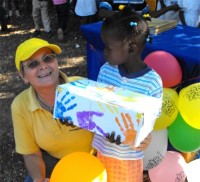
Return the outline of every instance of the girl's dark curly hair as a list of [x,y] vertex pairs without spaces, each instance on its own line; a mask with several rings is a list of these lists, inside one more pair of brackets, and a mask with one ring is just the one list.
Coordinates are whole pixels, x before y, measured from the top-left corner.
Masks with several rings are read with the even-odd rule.
[[[103,22],[102,28],[101,31],[101,35],[108,35],[112,37],[114,39],[118,41],[123,41],[125,42],[131,40],[135,43],[139,44],[142,46],[144,46],[146,42],[147,36],[148,38],[149,32],[148,25],[145,19],[138,13],[129,7],[127,5],[124,9],[116,13],[110,17],[106,18]],[[131,21],[132,22],[138,25],[132,26],[130,25]]]

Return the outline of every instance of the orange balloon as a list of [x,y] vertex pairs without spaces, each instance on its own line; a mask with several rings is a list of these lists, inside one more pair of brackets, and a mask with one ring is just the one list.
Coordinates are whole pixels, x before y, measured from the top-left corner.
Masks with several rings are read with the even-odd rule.
[[144,60],[144,61],[147,65],[155,70],[160,76],[163,82],[163,86],[167,88],[173,87],[177,85],[181,82],[182,78],[182,71],[180,66],[176,58],[171,54],[165,51],[155,51],[146,56],[146,57]]
[[104,166],[97,157],[85,152],[75,152],[64,157],[58,162],[53,171],[50,178],[50,182],[106,182],[107,180],[107,174]]

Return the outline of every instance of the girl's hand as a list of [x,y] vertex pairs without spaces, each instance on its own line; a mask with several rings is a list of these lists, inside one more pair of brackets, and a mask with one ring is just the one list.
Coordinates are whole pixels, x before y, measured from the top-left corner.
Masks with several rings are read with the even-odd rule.
[[151,133],[149,133],[147,137],[142,141],[138,147],[131,147],[135,150],[138,151],[142,151],[146,149],[150,143],[152,138]]
[[121,139],[120,135],[117,135],[116,140],[115,137],[115,133],[113,130],[111,134],[108,133],[106,137],[108,141],[112,143],[117,143],[115,144],[120,145],[121,143]]

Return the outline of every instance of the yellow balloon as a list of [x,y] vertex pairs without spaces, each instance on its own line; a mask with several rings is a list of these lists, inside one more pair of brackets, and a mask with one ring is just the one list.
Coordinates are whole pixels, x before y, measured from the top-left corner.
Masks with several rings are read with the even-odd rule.
[[174,89],[170,88],[164,88],[163,91],[162,107],[161,111],[161,115],[157,118],[154,126],[154,130],[160,130],[166,128],[172,124],[175,120],[178,114],[178,95],[177,93]]
[[200,83],[194,83],[196,84],[192,84],[182,89],[179,94],[179,105],[178,103],[180,113],[186,123],[192,127],[198,129],[200,129]]
[[64,157],[58,162],[53,171],[50,178],[50,182],[106,182],[107,180],[107,174],[104,166],[97,157],[85,152],[75,152]]

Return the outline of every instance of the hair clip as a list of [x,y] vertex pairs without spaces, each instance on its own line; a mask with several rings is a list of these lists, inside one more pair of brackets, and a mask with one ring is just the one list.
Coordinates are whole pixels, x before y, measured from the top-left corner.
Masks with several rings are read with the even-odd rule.
[[151,16],[148,14],[144,14],[143,17],[146,18]]
[[119,10],[123,10],[125,7],[125,5],[119,5],[118,9],[119,7]]
[[133,27],[138,25],[137,22],[130,22],[130,26]]
[[149,37],[145,38],[147,39],[145,40],[151,44],[152,42],[152,37],[147,36]]
[[151,21],[151,16],[148,14],[143,14],[143,18],[145,18],[147,20]]

